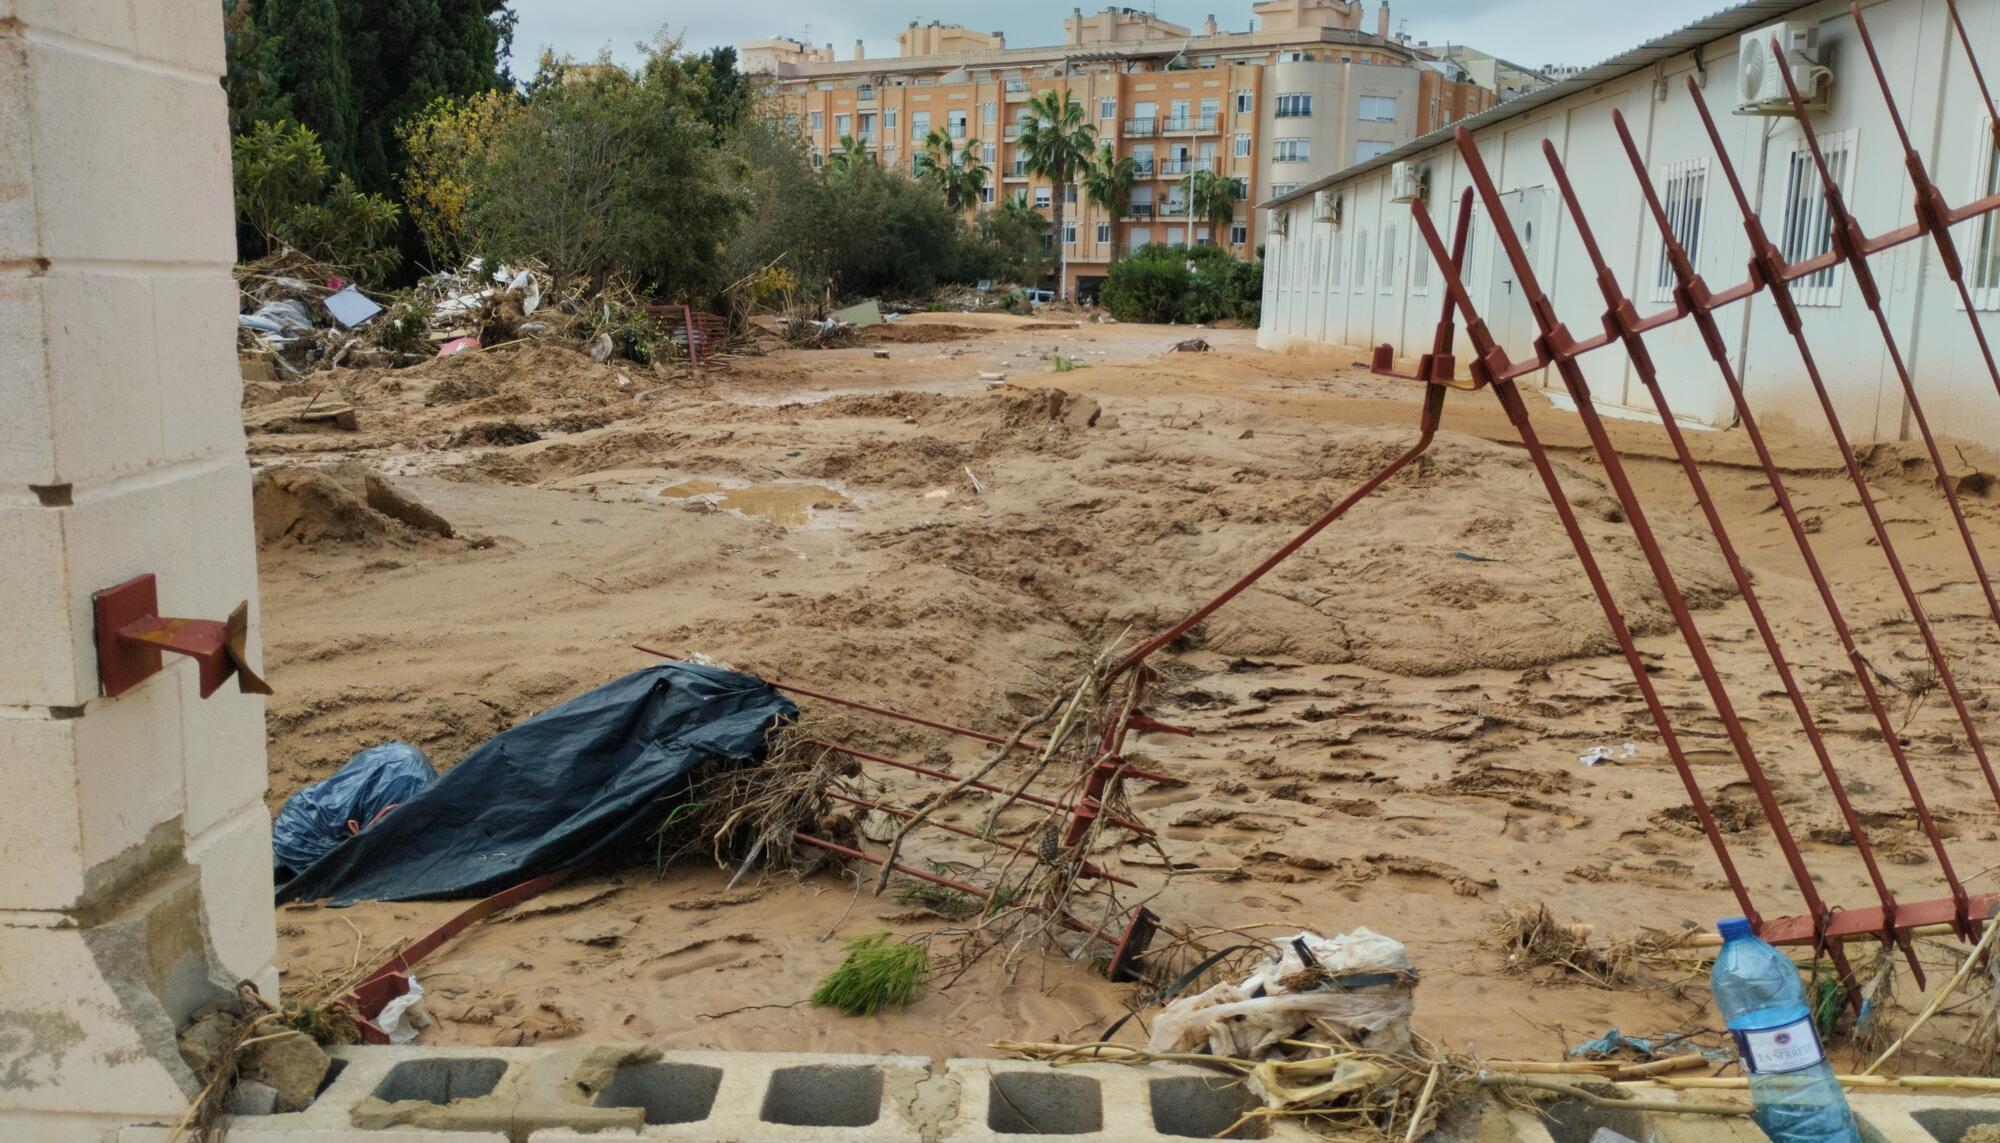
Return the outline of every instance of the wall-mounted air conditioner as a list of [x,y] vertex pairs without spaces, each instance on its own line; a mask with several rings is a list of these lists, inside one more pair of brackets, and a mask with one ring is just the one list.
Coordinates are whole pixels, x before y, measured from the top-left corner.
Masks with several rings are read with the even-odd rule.
[[1316,221],[1331,223],[1336,226],[1340,225],[1343,205],[1343,196],[1338,192],[1330,190],[1321,190],[1314,193],[1314,217]]
[[1427,200],[1428,167],[1407,162],[1399,162],[1392,165],[1390,175],[1390,196],[1393,202],[1404,204]]
[[1802,99],[1813,109],[1823,108],[1822,85],[1833,77],[1823,61],[1817,24],[1786,21],[1740,37],[1738,62],[1739,114],[1759,115],[1790,114],[1794,111],[1784,78],[1787,68]]

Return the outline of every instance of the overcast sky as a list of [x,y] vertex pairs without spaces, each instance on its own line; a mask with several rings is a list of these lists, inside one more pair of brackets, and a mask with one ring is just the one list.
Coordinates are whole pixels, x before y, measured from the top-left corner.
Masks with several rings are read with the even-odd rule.
[[[530,74],[542,48],[587,58],[608,46],[619,59],[631,59],[633,45],[665,31],[695,50],[778,33],[834,45],[840,59],[850,58],[855,39],[865,39],[869,56],[894,56],[896,33],[914,19],[964,23],[983,31],[1004,31],[1011,47],[1061,43],[1063,22],[1077,0],[1010,0],[973,4],[958,0],[577,0],[513,0],[520,18],[515,54],[515,74]],[[1392,8],[1394,22],[1418,40],[1463,42],[1530,67],[1551,63],[1590,64],[1726,7],[1731,0],[1406,0]],[[1212,12],[1225,30],[1245,30],[1250,22],[1250,0],[1173,0],[1156,6],[1162,18],[1196,28]],[[1374,28],[1374,0],[1368,0],[1366,27]],[[1082,3],[1087,12],[1105,7],[1104,0]],[[1145,0],[1125,0],[1126,7],[1147,7]]]

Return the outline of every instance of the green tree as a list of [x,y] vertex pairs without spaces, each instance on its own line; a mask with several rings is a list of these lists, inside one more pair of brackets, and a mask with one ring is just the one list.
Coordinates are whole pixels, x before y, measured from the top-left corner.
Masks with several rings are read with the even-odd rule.
[[981,211],[973,223],[972,237],[961,265],[961,275],[965,280],[992,279],[1031,284],[1040,282],[1048,271],[1048,254],[1043,244],[1048,221],[1036,211],[1009,198],[1000,208]]
[[291,246],[316,259],[345,270],[366,284],[380,285],[393,273],[403,258],[397,243],[400,209],[388,197],[361,192],[350,176],[342,174],[322,202],[302,204],[281,227],[283,237]]
[[736,130],[748,120],[751,108],[753,89],[749,79],[737,70],[738,59],[735,47],[719,46],[691,60],[689,70],[700,90],[699,107],[703,118],[719,136]]
[[[1115,236],[1118,224],[1128,209],[1137,176],[1136,163],[1129,157],[1115,157],[1111,144],[1104,144],[1097,157],[1082,174],[1082,192],[1087,203],[1108,213],[1111,219]],[[1115,237],[1110,260],[1116,261],[1118,253]]]
[[422,113],[404,121],[398,128],[398,140],[408,157],[399,181],[407,211],[437,268],[456,268],[475,247],[467,226],[467,209],[476,165],[485,158],[501,129],[521,106],[513,94],[490,90],[467,98],[439,97]]
[[827,285],[830,275],[825,244],[831,223],[831,183],[843,177],[841,169],[845,164],[870,165],[851,138],[843,141],[843,149],[829,158],[825,175],[811,169],[807,140],[796,133],[788,133],[759,122],[749,122],[732,138],[731,145],[745,184],[746,209],[724,252],[723,278],[730,282],[742,281],[775,264],[789,268],[804,288],[816,295]]
[[501,60],[512,33],[514,17],[505,0],[337,0],[356,113],[345,152],[348,159],[334,162],[337,170],[352,174],[365,191],[392,192],[406,159],[395,133],[401,122],[420,113],[439,97],[471,95],[507,86]]
[[955,148],[953,138],[945,129],[934,128],[927,135],[915,160],[916,178],[940,190],[949,206],[963,211],[976,203],[988,180],[988,168],[976,157],[981,143],[976,139],[967,139],[962,148]]
[[932,189],[872,163],[858,163],[827,179],[827,229],[822,238],[829,275],[836,293],[846,298],[881,293],[918,294],[932,290],[939,281],[953,276],[959,266],[964,230],[963,216]]
[[839,149],[826,157],[825,163],[829,177],[840,175],[850,167],[861,165],[874,165],[874,157],[865,144],[851,136],[842,136],[839,142]]
[[1208,323],[1228,318],[1255,321],[1261,301],[1261,264],[1240,261],[1220,247],[1173,247],[1149,245],[1134,251],[1111,267],[1100,295],[1106,307],[1119,321]]
[[1187,196],[1190,218],[1205,221],[1224,230],[1233,223],[1238,196],[1236,183],[1231,179],[1211,171],[1196,171],[1187,179]]
[[1088,122],[1081,105],[1070,98],[1067,88],[1044,93],[1028,101],[1016,145],[1029,173],[1052,184],[1053,226],[1059,252],[1058,289],[1066,295],[1066,248],[1061,241],[1064,229],[1067,190],[1087,168],[1097,150],[1094,127]]
[[711,131],[687,96],[677,70],[661,63],[677,49],[662,43],[635,75],[604,58],[590,67],[570,67],[559,83],[540,76],[522,113],[509,117],[475,172],[467,222],[494,256],[505,260],[539,258],[549,266],[559,294],[579,277],[598,287],[613,273],[626,272],[667,296],[700,297],[717,287],[724,244],[744,203],[739,172],[723,169],[729,157],[712,145]]
[[334,170],[349,171],[353,162],[355,133],[359,116],[338,0],[278,0],[261,8],[262,31],[270,38],[278,81],[298,121],[312,130],[321,145],[326,161]]
[[256,0],[223,0],[226,67],[225,83],[232,136],[249,133],[258,122],[289,119],[294,117],[290,99],[282,89],[277,45],[265,31],[258,18]]

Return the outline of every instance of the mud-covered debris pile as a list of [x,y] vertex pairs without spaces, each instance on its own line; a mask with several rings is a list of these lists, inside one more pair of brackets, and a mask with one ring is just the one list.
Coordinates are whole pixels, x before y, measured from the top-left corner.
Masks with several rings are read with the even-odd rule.
[[449,521],[377,473],[355,464],[326,469],[289,466],[261,470],[253,482],[253,509],[259,547],[287,544],[314,546],[324,544],[411,543],[427,539],[453,539],[455,532]]

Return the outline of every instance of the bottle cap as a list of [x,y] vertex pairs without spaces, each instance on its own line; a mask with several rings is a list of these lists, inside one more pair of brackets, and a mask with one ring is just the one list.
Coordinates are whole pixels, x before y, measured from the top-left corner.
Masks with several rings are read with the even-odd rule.
[[1749,921],[1742,917],[1726,918],[1718,922],[1717,929],[1720,935],[1726,940],[1753,936],[1753,929]]

